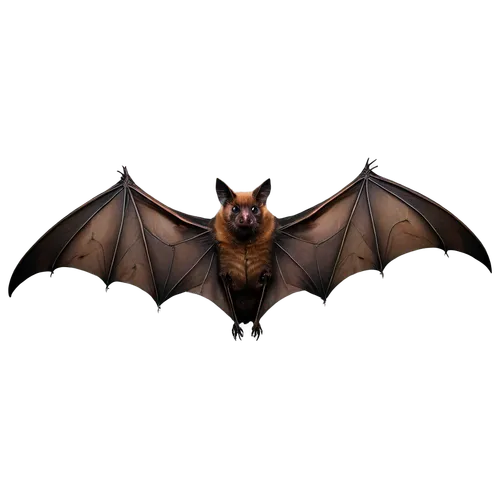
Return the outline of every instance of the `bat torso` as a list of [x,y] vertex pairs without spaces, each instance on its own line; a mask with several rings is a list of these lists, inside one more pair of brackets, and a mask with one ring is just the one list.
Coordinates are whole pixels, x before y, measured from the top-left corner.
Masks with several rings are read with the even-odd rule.
[[272,234],[271,237],[259,239],[243,244],[228,241],[218,240],[219,271],[224,280],[228,277],[228,282],[234,304],[236,314],[240,322],[245,323],[255,320],[263,284],[262,278],[265,273],[270,273],[272,260]]
[[272,259],[272,238],[260,238],[244,244],[239,242],[217,240],[219,244],[218,246],[219,268],[221,274],[229,275],[232,290],[237,291],[245,289],[256,289],[262,287],[261,278],[264,272],[270,272]]
[[241,241],[228,230],[226,222],[222,216],[216,216],[213,227],[213,235],[217,243],[217,251],[220,276],[227,280],[232,294],[237,315],[240,321],[246,323],[254,320],[262,289],[264,273],[270,275],[272,266],[273,252],[273,241],[275,225],[275,218],[267,211],[266,216],[257,234],[245,241]]

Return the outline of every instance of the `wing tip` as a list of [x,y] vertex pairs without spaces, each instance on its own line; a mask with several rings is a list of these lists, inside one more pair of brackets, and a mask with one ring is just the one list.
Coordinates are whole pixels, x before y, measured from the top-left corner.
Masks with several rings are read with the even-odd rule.
[[378,167],[376,166],[370,168],[372,164],[374,164],[377,160],[377,159],[370,161],[370,158],[367,158],[365,165],[362,171],[361,170],[360,176],[363,176],[370,173],[370,172],[376,168]]
[[25,284],[40,276],[47,276],[48,279],[54,279],[55,275],[55,271],[44,271],[32,274],[27,277],[26,276],[22,278],[14,275],[18,267],[16,267],[12,272],[9,278],[9,281],[7,285],[7,296],[9,299],[15,296],[17,291],[21,289],[21,288],[25,288]]

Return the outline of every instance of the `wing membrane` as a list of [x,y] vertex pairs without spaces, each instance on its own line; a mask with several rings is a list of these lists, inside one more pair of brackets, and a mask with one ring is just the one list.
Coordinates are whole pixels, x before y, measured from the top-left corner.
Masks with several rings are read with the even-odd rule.
[[215,243],[210,228],[211,220],[180,213],[162,204],[149,195],[134,183],[125,169],[120,182],[80,207],[63,219],[45,234],[23,257],[13,273],[9,286],[9,296],[26,279],[36,273],[46,271],[52,272],[59,267],[71,267],[86,271],[100,277],[107,286],[116,281],[132,284],[142,289],[154,299],[158,306],[174,295],[187,291],[199,294],[211,300],[229,315],[229,310],[218,275]]
[[456,250],[467,254],[481,262],[491,271],[490,260],[481,242],[458,218],[430,199],[412,190],[374,173],[368,162],[361,174],[341,191],[327,200],[297,215],[278,220],[275,238],[275,261],[272,280],[263,305],[264,313],[280,299],[297,291],[305,290],[318,296],[325,300],[336,286],[350,276],[359,272],[372,269],[382,272],[389,262],[406,253],[423,248],[434,247],[447,251]]

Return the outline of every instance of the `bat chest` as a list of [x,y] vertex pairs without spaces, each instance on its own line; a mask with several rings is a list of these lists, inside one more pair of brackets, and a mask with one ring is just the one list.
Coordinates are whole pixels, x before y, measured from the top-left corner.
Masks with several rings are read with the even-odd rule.
[[271,251],[272,247],[270,242],[256,242],[248,244],[233,244],[221,243],[219,246],[219,268],[221,273],[230,275],[231,281],[231,288],[236,291],[247,289],[256,289],[262,287],[261,278],[262,274],[266,271],[270,271],[271,263]]

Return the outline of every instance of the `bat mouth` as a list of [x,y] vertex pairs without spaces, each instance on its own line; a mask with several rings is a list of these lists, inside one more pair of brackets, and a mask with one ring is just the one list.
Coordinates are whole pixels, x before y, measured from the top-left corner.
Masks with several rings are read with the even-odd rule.
[[238,225],[233,222],[229,226],[232,233],[239,241],[247,241],[253,237],[257,234],[257,230],[258,224],[248,225]]

